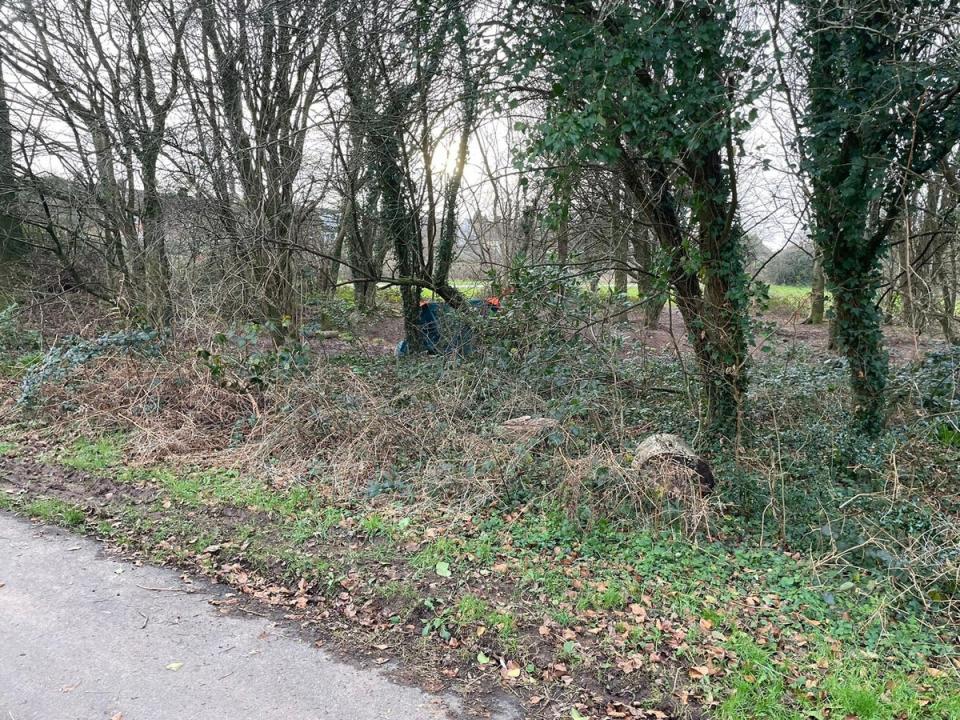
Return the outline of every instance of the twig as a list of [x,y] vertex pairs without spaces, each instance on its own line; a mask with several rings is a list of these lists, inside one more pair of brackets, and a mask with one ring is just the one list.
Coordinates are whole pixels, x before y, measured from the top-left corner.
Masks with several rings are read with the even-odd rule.
[[137,584],[136,587],[146,590],[150,591],[165,592],[192,592],[182,588],[158,587],[154,587],[141,585]]

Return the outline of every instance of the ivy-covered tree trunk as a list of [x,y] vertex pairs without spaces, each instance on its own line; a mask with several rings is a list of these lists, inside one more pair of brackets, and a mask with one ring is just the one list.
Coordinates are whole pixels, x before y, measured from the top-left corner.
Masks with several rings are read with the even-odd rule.
[[748,305],[749,301],[747,276],[744,270],[744,255],[741,232],[736,219],[736,205],[731,201],[729,183],[719,151],[691,154],[687,166],[693,188],[693,210],[698,220],[704,292],[703,321],[708,329],[706,333],[710,345],[704,350],[709,356],[709,381],[706,388],[708,416],[713,427],[727,435],[735,430],[747,384],[747,358],[749,323]]
[[813,201],[816,220],[815,236],[822,252],[825,277],[833,298],[834,316],[831,326],[831,343],[848,361],[853,412],[857,426],[871,436],[881,431],[885,422],[885,392],[888,364],[888,357],[883,344],[882,313],[877,304],[877,290],[880,284],[881,245],[864,242],[867,229],[865,205],[862,213],[852,211],[840,215],[823,206],[823,199],[833,197],[826,189],[820,189],[820,194]]
[[848,277],[842,285],[831,284],[836,314],[833,327],[837,346],[847,359],[849,367],[851,392],[854,415],[859,427],[869,435],[875,435],[882,430],[885,420],[885,395],[888,367],[888,355],[884,347],[881,325],[882,319],[881,313],[876,304],[878,278],[875,273]]
[[746,278],[742,269],[742,252],[735,227],[727,228],[718,202],[724,197],[716,183],[719,158],[692,160],[689,168],[699,192],[694,207],[700,227],[700,262],[690,256],[690,244],[684,241],[682,226],[668,178],[662,167],[652,167],[650,183],[657,188],[657,197],[651,197],[638,167],[625,157],[620,164],[625,183],[644,207],[660,244],[669,255],[669,277],[697,362],[702,387],[703,419],[707,433],[731,437],[735,435],[742,401],[747,387]]
[[802,113],[804,166],[811,180],[814,238],[823,256],[823,266],[835,308],[834,332],[837,344],[849,361],[851,395],[856,426],[869,435],[879,434],[885,423],[884,393],[889,365],[881,333],[881,314],[876,302],[882,261],[889,248],[889,237],[920,178],[945,157],[960,139],[960,111],[954,51],[927,28],[950,25],[956,18],[956,5],[942,2],[841,4],[830,0],[797,0],[799,53],[804,62],[807,103]]
[[402,117],[400,108],[396,108],[387,114],[378,134],[380,142],[377,152],[377,174],[381,198],[383,228],[393,248],[396,258],[398,274],[403,283],[400,287],[404,322],[404,333],[409,353],[417,353],[423,351],[423,340],[419,325],[420,287],[413,282],[419,275],[419,239],[416,233],[416,227],[405,197],[403,172],[400,166],[401,158],[402,129],[391,122],[390,118]]

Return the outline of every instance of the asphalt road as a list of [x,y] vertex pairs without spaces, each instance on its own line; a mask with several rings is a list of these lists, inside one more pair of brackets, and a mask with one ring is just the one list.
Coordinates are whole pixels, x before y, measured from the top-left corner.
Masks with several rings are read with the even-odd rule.
[[174,570],[136,565],[104,555],[97,542],[0,512],[0,720],[174,720],[313,719],[362,720],[430,720],[450,717],[454,702],[392,682],[380,672],[345,665],[266,618],[222,614],[208,602],[229,592],[228,588],[207,583],[186,585]]

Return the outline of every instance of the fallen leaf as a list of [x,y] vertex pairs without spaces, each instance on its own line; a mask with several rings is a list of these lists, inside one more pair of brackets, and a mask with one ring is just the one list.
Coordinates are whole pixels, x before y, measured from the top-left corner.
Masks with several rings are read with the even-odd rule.
[[490,663],[490,657],[481,651],[477,654],[476,658],[478,663],[482,665]]
[[435,570],[436,574],[440,577],[449,578],[452,574],[450,569],[449,562],[441,561],[436,564]]
[[519,665],[516,661],[510,660],[504,668],[501,669],[501,674],[504,678],[513,679],[519,678],[522,672]]
[[646,619],[647,615],[646,610],[642,605],[636,603],[630,604],[630,610],[633,615],[636,616],[639,621],[642,622]]

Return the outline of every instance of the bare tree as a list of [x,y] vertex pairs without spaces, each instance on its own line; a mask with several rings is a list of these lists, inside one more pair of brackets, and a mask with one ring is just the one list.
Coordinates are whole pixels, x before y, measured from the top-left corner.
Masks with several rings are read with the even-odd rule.
[[15,244],[20,236],[20,224],[16,207],[17,189],[13,161],[13,130],[3,70],[3,53],[0,49],[0,257],[12,251]]
[[[454,305],[461,304],[461,294],[449,281],[458,234],[458,203],[470,137],[478,118],[478,78],[470,55],[466,4],[447,0],[431,3],[394,6],[375,2],[346,5],[340,46],[346,91],[351,107],[355,149],[362,146],[369,159],[373,182],[367,196],[377,197],[380,229],[392,249],[396,266],[392,281],[400,285],[403,301],[406,339],[413,350],[420,348],[418,322],[421,288],[429,288]],[[377,269],[371,260],[372,244],[366,243],[355,262],[366,261],[369,275]],[[456,132],[453,143],[445,134]],[[445,50],[454,47],[453,59]]]
[[46,121],[36,129],[53,145],[69,151],[74,161],[73,179],[86,185],[97,211],[97,217],[115,277],[114,290],[118,298],[125,298],[152,323],[167,326],[173,317],[169,293],[170,268],[166,250],[158,172],[169,117],[179,93],[179,80],[175,69],[182,57],[182,40],[191,8],[160,0],[136,0],[57,3],[42,1],[14,4],[12,32],[4,33],[5,54],[23,83],[42,91],[37,100]]
[[190,25],[180,66],[189,99],[196,155],[200,158],[203,176],[190,178],[196,193],[212,202],[222,230],[230,240],[234,266],[244,281],[235,289],[258,306],[261,317],[272,325],[278,341],[295,330],[301,311],[296,285],[296,252],[309,204],[299,192],[307,133],[314,121],[313,109],[321,93],[333,7],[325,0],[292,0],[278,3],[265,0],[200,0],[198,21]]

